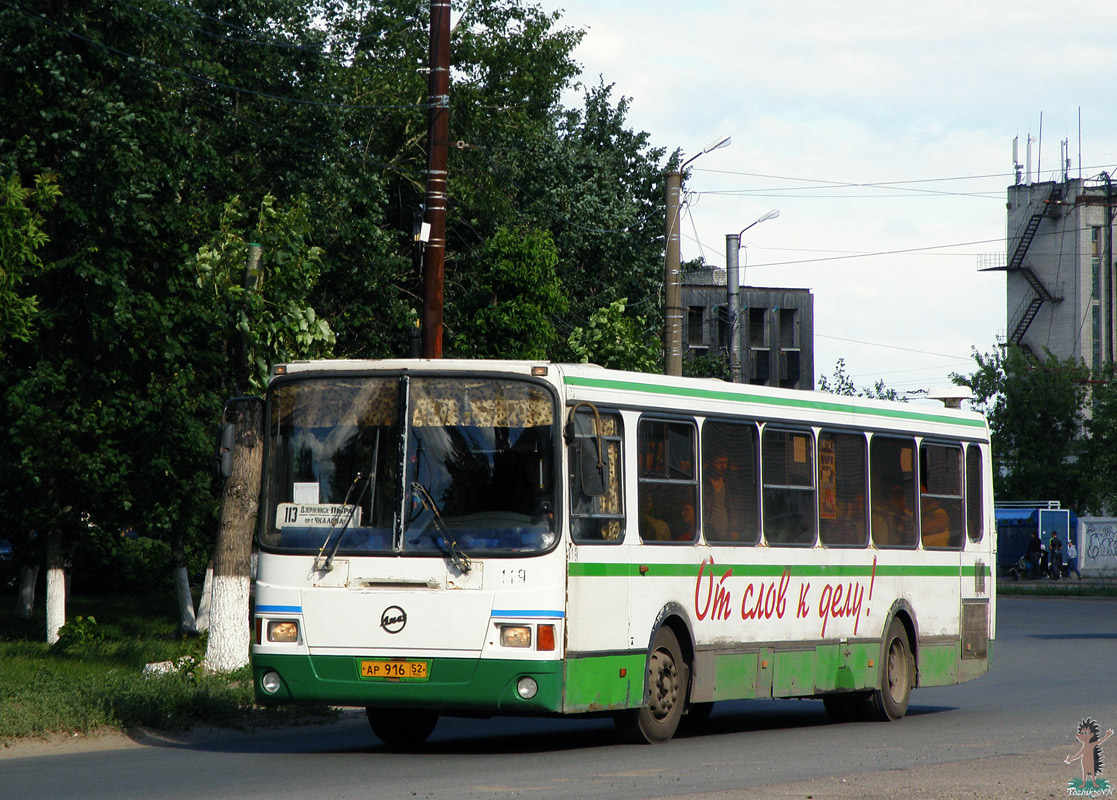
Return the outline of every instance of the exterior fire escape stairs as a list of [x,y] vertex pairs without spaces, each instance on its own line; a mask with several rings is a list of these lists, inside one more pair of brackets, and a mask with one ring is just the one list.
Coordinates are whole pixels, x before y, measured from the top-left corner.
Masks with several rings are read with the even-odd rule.
[[1063,185],[1056,185],[1048,199],[1043,201],[1040,211],[1030,216],[1022,233],[1012,257],[1006,266],[1006,270],[1019,272],[1029,284],[1034,294],[1009,337],[1009,342],[1026,350],[1030,350],[1023,343],[1023,338],[1044,302],[1058,302],[1063,298],[1053,296],[1033,270],[1024,263],[1028,251],[1045,216],[1054,216],[1053,210],[1061,204]]

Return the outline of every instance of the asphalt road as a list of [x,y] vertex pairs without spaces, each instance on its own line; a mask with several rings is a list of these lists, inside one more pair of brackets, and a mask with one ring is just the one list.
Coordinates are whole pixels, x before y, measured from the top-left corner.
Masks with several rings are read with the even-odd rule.
[[701,731],[660,746],[618,746],[609,720],[442,720],[422,752],[396,753],[379,746],[361,715],[352,714],[335,723],[238,734],[111,740],[82,745],[16,749],[0,760],[0,798],[191,798],[459,798],[588,796],[593,798],[906,797],[1066,797],[1068,780],[1079,776],[1078,767],[1061,761],[1079,748],[1074,736],[1080,718],[1093,716],[1104,730],[1117,726],[1117,600],[1009,597],[1000,601],[995,657],[991,673],[970,684],[915,691],[907,718],[897,723],[830,723],[819,701],[753,701],[720,704]]

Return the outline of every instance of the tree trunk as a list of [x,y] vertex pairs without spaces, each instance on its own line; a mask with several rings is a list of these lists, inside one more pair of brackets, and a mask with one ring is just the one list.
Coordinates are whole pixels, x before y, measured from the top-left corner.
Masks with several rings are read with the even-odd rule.
[[249,571],[252,539],[259,501],[262,464],[261,432],[262,428],[262,406],[257,400],[245,399],[231,403],[230,412],[237,430],[231,476],[225,486],[215,553],[210,628],[205,664],[207,670],[215,672],[230,672],[248,664],[250,651],[249,593],[250,587]]
[[47,570],[46,591],[46,642],[52,645],[58,641],[60,628],[66,623],[66,597],[65,562],[62,531],[58,528],[53,528],[47,532],[46,551]]
[[175,530],[171,535],[172,567],[178,601],[179,615],[179,631],[181,635],[195,634],[197,630],[193,601],[191,592],[184,548],[180,531]]
[[20,619],[29,620],[33,614],[37,580],[40,569],[38,564],[31,566],[23,563],[20,570],[20,583],[17,601],[17,613]]
[[199,600],[196,627],[199,633],[210,630],[210,615],[212,598],[213,570],[213,559],[211,558],[207,564],[201,595]]

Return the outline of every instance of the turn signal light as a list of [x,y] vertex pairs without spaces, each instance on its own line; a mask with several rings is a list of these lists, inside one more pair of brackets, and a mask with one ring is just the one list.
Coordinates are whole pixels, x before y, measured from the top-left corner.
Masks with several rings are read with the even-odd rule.
[[555,634],[554,625],[548,624],[540,624],[537,629],[537,640],[536,649],[539,651],[555,651]]

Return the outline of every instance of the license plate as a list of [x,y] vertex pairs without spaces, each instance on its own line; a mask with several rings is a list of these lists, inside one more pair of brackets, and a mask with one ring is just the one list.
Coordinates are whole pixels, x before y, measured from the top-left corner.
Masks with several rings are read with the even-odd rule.
[[377,680],[425,681],[428,677],[429,662],[425,661],[397,660],[379,659],[377,660],[362,660],[360,666],[360,674],[362,678]]

